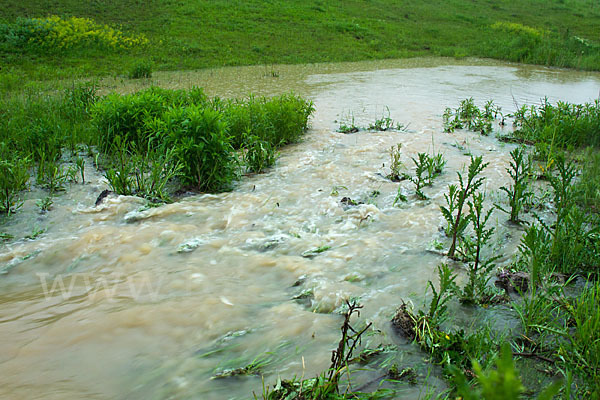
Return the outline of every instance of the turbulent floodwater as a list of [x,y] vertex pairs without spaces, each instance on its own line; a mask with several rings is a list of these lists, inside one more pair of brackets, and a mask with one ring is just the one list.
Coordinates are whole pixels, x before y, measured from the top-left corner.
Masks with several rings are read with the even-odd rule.
[[[263,370],[266,384],[273,384],[278,377],[310,377],[328,367],[331,350],[336,346],[342,317],[335,312],[347,297],[358,297],[364,306],[360,321],[372,321],[381,334],[370,336],[370,344],[387,343],[400,345],[397,363],[417,368],[422,385],[428,372],[421,353],[392,335],[388,322],[402,299],[421,305],[426,285],[443,257],[427,251],[435,240],[445,241],[439,229],[444,224],[439,209],[447,186],[470,159],[466,154],[482,155],[489,164],[485,189],[491,202],[501,200],[497,188],[507,183],[506,162],[511,146],[469,132],[443,133],[441,115],[446,106],[456,107],[461,99],[473,96],[479,105],[491,98],[507,112],[514,111],[515,105],[539,103],[542,97],[581,103],[599,97],[600,75],[488,62],[484,61],[412,60],[320,65],[231,68],[190,73],[158,73],[154,83],[169,87],[204,86],[210,95],[242,96],[250,92],[270,94],[291,90],[313,100],[317,110],[304,142],[283,149],[276,167],[265,174],[244,178],[231,193],[189,196],[174,204],[143,210],[144,201],[131,197],[109,197],[100,207],[92,207],[97,196],[107,185],[88,163],[87,176],[91,183],[75,184],[55,201],[54,211],[40,216],[34,203],[43,193],[30,192],[23,211],[7,220],[1,230],[18,238],[40,229],[47,230],[35,240],[15,240],[0,247],[0,268],[8,272],[0,276],[0,397],[15,399],[189,399],[243,399],[263,390],[260,376],[211,379],[217,372],[246,365],[254,360],[269,361]],[[389,147],[401,142],[404,164],[412,170],[410,158],[420,152],[443,152],[448,162],[445,173],[424,191],[430,200],[416,202],[410,182],[399,183],[410,202],[392,207],[399,184],[386,181]],[[349,136],[334,132],[341,120],[363,126],[388,113],[392,119],[409,126],[406,132],[357,133]],[[499,263],[506,263],[519,238],[519,231],[504,224],[505,214],[494,213],[498,248],[508,253]],[[398,398],[415,398],[422,388],[405,387]],[[346,196],[366,203],[349,209],[339,201]],[[323,246],[331,248],[312,258],[302,257],[303,252]],[[367,381],[377,375],[357,374],[357,380]],[[435,386],[441,383],[431,376],[426,383]],[[106,81],[109,88],[119,83]]]

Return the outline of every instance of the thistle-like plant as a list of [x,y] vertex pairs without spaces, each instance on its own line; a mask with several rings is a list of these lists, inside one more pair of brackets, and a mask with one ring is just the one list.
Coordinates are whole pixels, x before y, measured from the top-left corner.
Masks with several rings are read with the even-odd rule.
[[468,219],[471,223],[473,231],[473,239],[465,242],[466,246],[466,256],[469,261],[468,268],[469,281],[463,290],[462,299],[465,302],[475,302],[485,297],[487,291],[487,284],[490,278],[490,271],[494,266],[493,262],[499,257],[497,256],[484,260],[481,253],[483,248],[487,245],[493,234],[495,229],[486,227],[494,208],[490,208],[487,212],[484,212],[483,207],[485,197],[481,191],[472,195],[472,201],[468,201],[469,212]]
[[463,209],[466,203],[482,184],[485,178],[478,176],[488,164],[483,162],[482,156],[476,157],[471,156],[471,162],[468,168],[468,172],[466,182],[460,172],[457,172],[459,180],[459,186],[454,185],[450,185],[448,195],[444,195],[448,207],[440,206],[441,211],[448,223],[446,231],[452,238],[452,242],[449,250],[447,256],[454,259],[458,240],[468,223],[468,217],[463,216]]
[[527,157],[523,148],[516,148],[510,153],[511,157],[510,166],[506,170],[512,179],[512,183],[508,188],[504,186],[499,189],[507,194],[510,207],[510,212],[497,204],[496,207],[502,211],[510,214],[510,221],[516,223],[520,223],[519,214],[532,194],[528,189],[528,181],[531,171],[531,165]]

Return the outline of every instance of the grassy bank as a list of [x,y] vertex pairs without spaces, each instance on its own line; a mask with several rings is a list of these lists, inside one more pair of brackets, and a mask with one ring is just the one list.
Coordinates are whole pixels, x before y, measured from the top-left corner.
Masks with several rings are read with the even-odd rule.
[[[23,75],[28,79],[46,79],[78,76],[126,74],[141,60],[152,64],[155,70],[177,70],[219,66],[282,63],[301,63],[411,57],[415,56],[488,57],[521,62],[596,70],[600,69],[600,39],[597,27],[600,23],[600,7],[597,2],[589,0],[466,1],[456,0],[443,2],[423,1],[396,2],[391,0],[334,2],[330,1],[203,1],[175,2],[156,0],[141,3],[136,0],[106,2],[63,0],[51,4],[46,0],[34,0],[18,3],[3,0],[0,5],[0,57],[4,65],[0,77],[5,86],[17,85]],[[108,51],[94,44],[69,48],[15,44],[31,27],[24,18],[45,18],[51,14],[64,18],[73,17],[87,18],[102,26],[106,24],[129,38],[141,38],[138,45]]]

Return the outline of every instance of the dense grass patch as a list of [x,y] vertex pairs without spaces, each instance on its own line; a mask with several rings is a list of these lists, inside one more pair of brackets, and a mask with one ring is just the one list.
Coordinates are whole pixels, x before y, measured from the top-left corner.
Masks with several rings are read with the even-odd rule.
[[569,147],[600,146],[600,99],[592,103],[580,104],[571,104],[559,101],[556,105],[551,105],[546,98],[541,106],[524,106],[515,113],[515,123],[518,128],[512,135],[520,140],[542,144],[561,149]]
[[[0,54],[6,66],[4,73],[38,79],[79,76],[94,74],[123,74],[140,58],[150,58],[157,70],[189,69],[228,65],[320,62],[412,57],[425,55],[459,57],[472,56],[487,57],[531,63],[596,70],[600,67],[598,25],[600,21],[600,8],[596,2],[587,0],[528,0],[517,2],[507,0],[468,2],[464,0],[453,0],[444,2],[422,1],[399,2],[388,0],[334,2],[321,0],[301,1],[297,0],[264,2],[255,0],[173,2],[162,0],[145,1],[142,7],[137,0],[125,0],[107,4],[89,0],[61,0],[54,3],[51,12],[67,20],[71,17],[85,18],[127,33],[128,38],[143,35],[150,41],[143,50],[134,47],[123,53],[101,52],[87,48],[61,55],[25,52],[4,49]],[[1,0],[0,5],[0,22],[13,26],[19,18],[47,18],[49,12],[46,0],[15,2]]]
[[[209,99],[199,87],[189,90],[167,90],[154,87],[129,95],[111,94],[99,99],[93,85],[78,85],[58,95],[30,93],[5,99],[0,104],[0,167],[4,173],[0,185],[2,212],[9,212],[19,207],[18,194],[25,186],[30,174],[35,175],[37,184],[53,192],[64,189],[65,183],[80,174],[84,181],[81,152],[93,157],[103,171],[112,189],[120,194],[137,195],[155,200],[169,200],[169,194],[182,185],[194,190],[216,192],[229,189],[234,181],[243,171],[260,172],[274,163],[277,148],[299,140],[308,127],[308,120],[314,109],[311,102],[291,94],[273,98],[251,97],[246,100]],[[73,164],[67,168],[62,165],[67,161]]]

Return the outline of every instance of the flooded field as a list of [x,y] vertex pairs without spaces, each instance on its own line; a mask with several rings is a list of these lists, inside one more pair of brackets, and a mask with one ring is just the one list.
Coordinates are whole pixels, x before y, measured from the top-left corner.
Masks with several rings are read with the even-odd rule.
[[[173,204],[147,208],[145,200],[125,196],[110,196],[95,208],[96,198],[108,185],[88,162],[85,185],[75,184],[54,200],[54,210],[42,215],[35,204],[41,193],[29,192],[23,210],[7,219],[1,230],[17,238],[0,247],[0,398],[18,399],[244,399],[263,392],[260,375],[214,379],[222,372],[261,361],[265,384],[274,384],[278,377],[313,376],[329,366],[331,351],[337,344],[342,317],[337,312],[347,298],[357,297],[364,306],[360,317],[382,332],[369,337],[369,343],[398,344],[397,363],[418,369],[419,385],[400,389],[398,398],[416,398],[426,385],[443,388],[443,382],[429,375],[422,353],[393,335],[388,323],[402,299],[421,306],[427,281],[435,278],[435,267],[445,258],[431,251],[436,241],[446,243],[440,206],[448,186],[474,154],[490,164],[484,172],[488,203],[503,201],[498,189],[507,183],[506,163],[513,146],[470,132],[442,133],[442,112],[471,96],[479,106],[491,98],[507,113],[524,104],[538,104],[542,98],[579,103],[596,99],[600,92],[600,74],[478,61],[412,60],[319,65],[232,68],[185,73],[155,73],[154,84],[169,87],[204,86],[209,95],[239,97],[251,93],[270,95],[292,90],[312,100],[316,108],[311,127],[303,142],[284,148],[275,167],[264,174],[244,177],[232,192],[215,195],[188,195]],[[393,183],[384,177],[389,171],[389,148],[402,143],[402,160],[410,174],[414,166],[410,158],[421,152],[442,152],[448,163],[443,174],[425,192],[428,200],[416,200],[411,182]],[[496,244],[504,256],[497,263],[508,263],[520,238],[520,230],[505,223],[506,215],[495,211]],[[364,126],[386,115],[406,127],[404,131],[340,133],[335,131],[343,122]],[[399,184],[408,201],[394,206]],[[120,82],[108,80],[102,83],[108,90],[121,88]],[[356,374],[359,384],[370,379],[368,371]],[[364,204],[348,205],[345,197]]]

